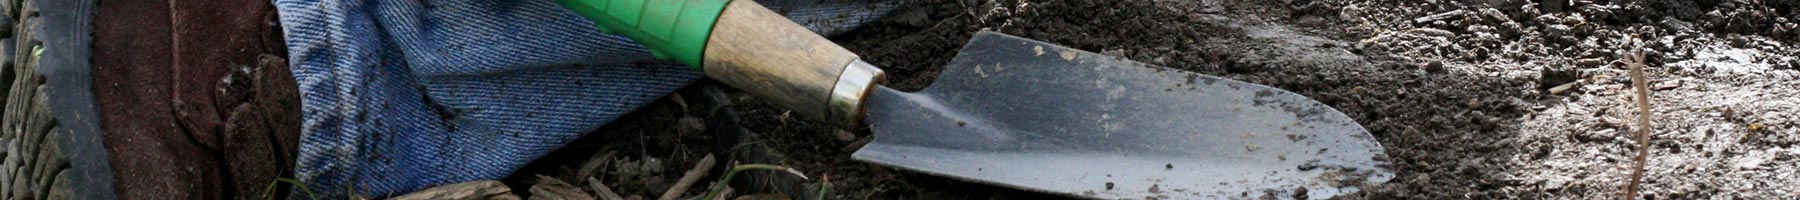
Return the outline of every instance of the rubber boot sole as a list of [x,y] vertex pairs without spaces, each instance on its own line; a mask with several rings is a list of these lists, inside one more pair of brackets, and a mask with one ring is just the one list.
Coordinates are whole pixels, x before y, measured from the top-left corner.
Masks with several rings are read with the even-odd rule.
[[6,13],[7,28],[11,34],[1,40],[6,58],[0,73],[0,82],[6,85],[4,106],[0,116],[0,144],[4,151],[4,162],[0,164],[0,177],[4,177],[5,187],[0,193],[0,199],[116,199],[112,171],[99,129],[89,73],[89,51],[93,0],[7,0],[0,3]]

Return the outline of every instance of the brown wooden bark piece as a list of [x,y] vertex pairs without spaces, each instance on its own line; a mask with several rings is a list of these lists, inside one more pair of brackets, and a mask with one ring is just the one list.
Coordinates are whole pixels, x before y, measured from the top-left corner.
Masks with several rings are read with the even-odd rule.
[[542,175],[538,175],[537,182],[529,189],[531,193],[530,199],[563,200],[595,200],[592,196],[584,192],[579,188],[558,179]]
[[519,197],[512,193],[510,189],[500,182],[495,180],[479,180],[429,188],[408,194],[391,198],[393,200],[467,200],[490,199],[519,199]]

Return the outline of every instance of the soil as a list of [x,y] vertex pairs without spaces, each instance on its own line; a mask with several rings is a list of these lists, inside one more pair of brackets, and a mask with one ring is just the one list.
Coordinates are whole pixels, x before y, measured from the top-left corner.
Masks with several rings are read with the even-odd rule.
[[[833,39],[890,73],[887,85],[904,90],[924,89],[973,32],[991,30],[1168,67],[1283,88],[1329,104],[1362,124],[1386,147],[1398,177],[1386,184],[1365,187],[1363,192],[1335,197],[1354,199],[1616,198],[1623,194],[1636,150],[1637,112],[1624,58],[1643,52],[1651,94],[1651,138],[1640,197],[1648,199],[1732,198],[1753,199],[1796,199],[1799,192],[1800,119],[1800,50],[1792,45],[1800,40],[1800,3],[1785,1],[1729,0],[1687,1],[1565,1],[1525,2],[1513,0],[1403,2],[1330,0],[1174,1],[1152,0],[1106,1],[1068,0],[916,0],[908,3],[884,19]],[[774,163],[794,167],[814,178],[830,176],[832,199],[1038,199],[1040,195],[914,173],[853,161],[849,155],[872,137],[866,130],[839,130],[801,118],[744,94],[727,91],[722,109],[699,105],[704,94],[691,88],[624,118],[528,167],[509,181],[520,192],[532,174],[552,174],[581,186],[579,165],[600,152],[614,152],[604,159],[631,170],[605,170],[602,180],[624,195],[656,195],[706,153],[741,153],[744,145],[766,147]],[[713,135],[719,127],[695,124],[734,121],[753,134],[727,144],[733,136]],[[781,185],[773,188],[813,188],[819,179],[800,181],[737,182],[732,186]],[[748,189],[740,194],[788,191],[789,195],[807,196],[813,190]],[[720,163],[755,159],[737,157]]]

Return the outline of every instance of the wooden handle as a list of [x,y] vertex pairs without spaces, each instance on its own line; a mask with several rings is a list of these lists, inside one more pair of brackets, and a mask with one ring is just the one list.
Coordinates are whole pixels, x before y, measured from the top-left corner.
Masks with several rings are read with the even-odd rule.
[[833,91],[847,66],[858,60],[858,56],[780,15],[749,0],[736,0],[728,4],[714,26],[704,51],[704,73],[710,77],[807,116],[842,125],[853,125],[859,109],[855,108],[846,116],[839,106],[831,105]]

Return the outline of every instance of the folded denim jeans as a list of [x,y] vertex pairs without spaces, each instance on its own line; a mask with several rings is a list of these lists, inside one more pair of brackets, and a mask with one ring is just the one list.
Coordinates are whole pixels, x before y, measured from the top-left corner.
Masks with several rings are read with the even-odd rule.
[[[350,184],[360,195],[389,196],[434,186],[474,180],[502,178],[528,163],[630,111],[702,77],[699,71],[672,62],[654,60],[648,50],[624,37],[600,33],[590,21],[547,0],[274,0],[286,38],[292,70],[299,86],[303,121],[295,175],[315,193],[341,197]],[[854,1],[776,0],[758,2],[782,13],[814,31],[827,35],[844,32],[883,16],[899,3],[891,1]]]

